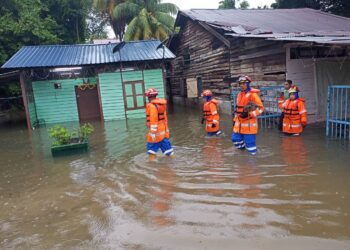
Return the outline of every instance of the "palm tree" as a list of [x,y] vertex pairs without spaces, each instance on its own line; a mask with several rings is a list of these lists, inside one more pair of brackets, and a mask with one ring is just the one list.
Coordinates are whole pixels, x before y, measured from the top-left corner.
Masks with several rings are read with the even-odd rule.
[[108,17],[108,20],[114,32],[116,37],[120,39],[122,42],[125,31],[126,24],[132,19],[128,20],[121,19],[121,17],[118,19],[115,18],[113,14],[116,6],[125,2],[125,0],[93,0],[93,3],[94,7]]
[[125,35],[125,40],[145,40],[154,38],[157,39],[162,40],[168,37],[169,34],[171,34],[174,27],[174,19],[170,14],[176,15],[178,8],[176,5],[169,3],[161,3],[161,0],[130,0],[116,6],[114,10],[114,17],[118,20],[125,16],[125,12],[129,14],[124,20],[130,19],[132,15],[134,15],[130,22],[128,23],[127,28]]

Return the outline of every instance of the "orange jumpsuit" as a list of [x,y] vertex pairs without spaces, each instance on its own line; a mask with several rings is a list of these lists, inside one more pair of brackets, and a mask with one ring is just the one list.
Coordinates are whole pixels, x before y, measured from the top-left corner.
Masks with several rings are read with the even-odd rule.
[[147,134],[147,142],[152,143],[156,143],[160,142],[165,138],[169,138],[169,133],[167,116],[166,107],[167,101],[161,98],[157,98],[148,103],[146,107],[146,112],[147,126],[149,130]]
[[[247,134],[257,134],[258,130],[258,126],[257,117],[263,113],[264,107],[262,102],[258,94],[260,91],[257,89],[252,89],[247,92],[242,91],[238,94],[237,99],[236,113],[234,119],[233,118],[234,123],[233,130],[234,133]],[[240,115],[244,110],[244,107],[250,103],[252,103],[257,106],[255,110],[249,112],[248,118],[241,118]]]
[[[217,108],[218,101],[216,99],[212,99],[209,101],[204,103],[203,108],[203,116],[206,122],[206,131],[209,132],[215,132],[219,131],[220,127],[219,126],[219,122],[220,118],[218,113]],[[215,124],[214,126],[213,128],[213,124]]]
[[301,133],[303,131],[303,127],[307,124],[307,112],[305,108],[304,99],[300,98],[293,100],[289,99],[284,102],[282,106],[284,111],[283,127],[283,131],[284,133],[295,134]]

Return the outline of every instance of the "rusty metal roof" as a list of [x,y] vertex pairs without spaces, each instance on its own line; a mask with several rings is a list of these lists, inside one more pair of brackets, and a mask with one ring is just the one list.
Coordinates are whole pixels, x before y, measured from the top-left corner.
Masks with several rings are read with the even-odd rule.
[[279,33],[302,32],[335,31],[346,31],[350,32],[350,18],[343,17],[316,10],[305,8],[299,9],[274,9],[250,10],[230,9],[226,10],[216,9],[194,9],[179,12],[191,17],[191,19],[228,27],[233,27],[242,26],[248,31],[259,29],[266,32]]
[[[343,17],[312,9],[303,8],[301,9],[259,9],[251,10],[230,9],[226,10],[216,9],[193,9],[185,11],[180,11],[177,18],[176,23],[179,24],[181,17],[186,16],[193,20],[199,21],[219,30],[224,34],[228,36],[258,38],[263,38],[268,39],[275,38],[276,40],[291,41],[300,41],[322,43],[329,43],[350,44],[350,18]],[[296,39],[292,38],[299,37]]]
[[[70,45],[51,45],[29,46],[23,47],[4,64],[1,68],[9,69],[26,68],[51,67],[59,67],[76,66],[118,63],[120,60],[119,53],[111,53],[116,44],[110,44],[92,44]],[[121,49],[121,61],[124,62],[151,61],[163,59],[163,48],[157,49],[161,42],[157,40],[148,40],[146,41],[140,41],[126,42],[125,46]],[[164,54],[164,59],[166,60],[175,58],[175,56],[169,49],[165,47]]]

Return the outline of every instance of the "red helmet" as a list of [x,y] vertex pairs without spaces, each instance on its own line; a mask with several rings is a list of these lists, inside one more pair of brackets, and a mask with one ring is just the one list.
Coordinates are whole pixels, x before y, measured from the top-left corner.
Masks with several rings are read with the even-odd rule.
[[207,89],[203,91],[201,96],[205,96],[203,97],[208,96],[212,96],[213,95],[211,90]]
[[293,85],[288,91],[288,93],[295,93],[299,92],[299,88],[297,86]]
[[145,96],[150,97],[154,97],[158,95],[158,93],[156,89],[152,88],[148,89],[145,93]]
[[248,83],[249,83],[253,80],[248,76],[242,76],[241,77],[240,76],[238,80],[239,84],[241,82]]

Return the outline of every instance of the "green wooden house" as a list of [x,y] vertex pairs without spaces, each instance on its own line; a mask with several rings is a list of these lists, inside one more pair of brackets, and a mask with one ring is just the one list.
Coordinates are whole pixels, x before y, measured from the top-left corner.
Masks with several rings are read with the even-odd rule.
[[153,87],[157,89],[160,97],[165,98],[165,69],[168,62],[175,57],[170,51],[157,40],[127,42],[119,51],[113,53],[116,44],[53,45],[35,46],[27,46],[22,48],[1,67],[3,68],[21,70],[20,79],[23,99],[25,106],[28,127],[33,128],[43,123],[48,124],[90,120],[95,119],[107,120],[137,118],[144,117],[146,101],[144,93],[148,88]]

